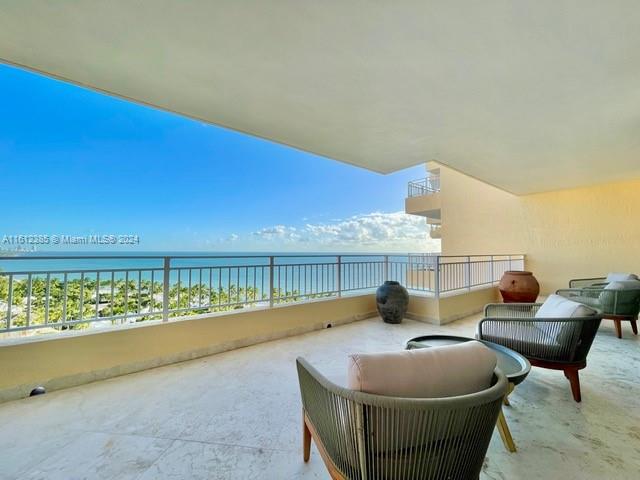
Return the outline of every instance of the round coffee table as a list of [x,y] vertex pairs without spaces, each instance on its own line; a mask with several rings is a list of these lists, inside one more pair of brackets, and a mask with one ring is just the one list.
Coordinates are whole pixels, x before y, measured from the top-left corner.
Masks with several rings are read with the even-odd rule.
[[[504,400],[505,405],[510,405],[508,399],[509,394],[514,390],[515,386],[519,384],[526,378],[530,371],[531,367],[530,362],[521,354],[503,346],[483,340],[478,340],[468,337],[445,335],[427,335],[423,336],[415,337],[406,342],[406,349],[415,349],[458,344],[470,341],[478,341],[494,351],[497,358],[497,366],[505,375],[509,383],[508,390]],[[506,448],[511,452],[515,452],[516,448],[507,423],[501,409],[499,416],[497,426],[501,437]]]

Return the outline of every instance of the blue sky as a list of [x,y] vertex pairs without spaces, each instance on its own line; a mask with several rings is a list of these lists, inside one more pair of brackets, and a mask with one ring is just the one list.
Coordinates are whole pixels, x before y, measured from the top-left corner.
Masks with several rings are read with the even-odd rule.
[[0,219],[0,239],[5,235],[34,234],[54,235],[121,234],[140,235],[139,250],[296,251],[399,251],[432,249],[423,220],[402,214],[407,181],[424,176],[424,165],[385,176],[259,139],[114,98],[0,64],[0,203],[3,207]]

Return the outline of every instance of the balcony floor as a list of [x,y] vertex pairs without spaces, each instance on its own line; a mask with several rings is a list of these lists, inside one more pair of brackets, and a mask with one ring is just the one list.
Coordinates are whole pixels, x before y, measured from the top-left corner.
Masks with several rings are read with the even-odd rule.
[[[302,354],[334,381],[345,382],[347,353],[401,349],[405,340],[418,334],[441,333],[472,335],[478,316],[441,327],[410,321],[393,326],[374,319],[224,353],[218,355],[0,405],[0,479],[250,479],[324,479],[329,477],[314,446],[310,463],[304,464],[301,457],[300,404],[294,359]],[[507,454],[496,431],[489,449],[482,479],[635,479],[640,468],[640,342],[627,325],[623,341],[614,337],[612,321],[604,321],[591,353],[588,367],[582,374],[583,404],[573,403],[568,383],[561,372],[534,369],[527,380],[511,395],[512,406],[504,409],[519,451],[515,454]]]

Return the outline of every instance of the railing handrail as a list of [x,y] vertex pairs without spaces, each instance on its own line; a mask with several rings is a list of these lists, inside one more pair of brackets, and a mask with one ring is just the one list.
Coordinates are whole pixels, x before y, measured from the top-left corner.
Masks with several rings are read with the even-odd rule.
[[[390,254],[378,253],[337,253],[333,254],[329,253],[311,253],[307,254],[303,253],[289,253],[275,254],[271,253],[259,254],[240,254],[236,255],[230,254],[222,255],[200,254],[184,254],[168,255],[171,259],[208,258],[214,259],[221,258],[267,258],[272,257],[283,258],[334,257],[340,256],[345,257],[375,257],[396,256],[419,255],[438,255],[430,252],[420,253],[407,253],[399,252]],[[9,260],[62,260],[85,259],[162,259],[168,256],[166,255],[153,255],[149,254],[129,255],[112,255],[24,255],[0,256],[0,261]]]
[[[364,253],[352,254],[348,253],[334,254],[275,254],[253,255],[169,255],[168,257],[172,259],[207,258],[215,259],[226,258],[234,259],[239,258],[268,258],[272,256],[278,258],[306,258],[311,257],[315,258],[355,257],[379,257],[383,258],[386,256],[394,257],[411,256],[437,256],[443,258],[466,257],[519,256],[523,256],[526,254],[518,253],[473,254],[447,255],[442,255],[438,253],[431,252],[417,253],[401,253],[381,254],[376,253],[368,254]],[[84,256],[68,255],[64,256],[24,255],[0,257],[0,261],[11,260],[62,260],[103,259],[107,260],[116,259],[129,259],[133,260],[138,259],[164,259],[168,255],[150,255],[142,254],[140,255],[106,255]]]
[[[442,255],[431,252],[417,253],[368,254],[364,253],[329,254],[231,255],[188,254],[166,255],[21,255],[2,259],[34,261],[47,260],[128,260],[132,265],[96,266],[92,268],[69,268],[10,271],[0,271],[0,333],[19,331],[45,327],[66,328],[98,321],[120,321],[158,319],[168,321],[170,316],[181,316],[203,311],[208,312],[266,305],[270,307],[285,302],[298,301],[320,297],[340,297],[346,293],[373,290],[385,280],[398,280],[410,290],[436,295],[496,284],[504,270],[524,268],[525,254]],[[183,259],[222,260],[229,262],[204,262],[200,265],[189,262],[185,265],[171,263]],[[163,261],[158,266],[150,266],[134,262],[149,259]],[[232,260],[264,258],[265,263],[248,261],[243,265]],[[277,261],[297,258],[301,261],[281,263]]]
[[407,183],[417,185],[422,185],[426,183],[427,178],[426,177],[422,177],[418,179],[411,180]]
[[[70,255],[66,256],[36,256],[28,255],[0,258],[0,262],[7,259],[27,261],[50,260],[110,260],[153,260],[210,259],[214,260],[225,259],[233,260],[238,259],[264,259],[267,263],[270,259],[289,258],[287,259],[302,258],[332,259],[342,258],[341,263],[350,264],[364,263],[373,261],[383,263],[389,258],[440,258],[440,264],[461,262],[446,262],[446,259],[454,259],[472,257],[475,262],[498,260],[494,257],[509,257],[513,259],[523,259],[525,255],[512,253],[484,254],[443,255],[430,252],[423,253],[367,254],[325,254],[293,255],[289,254],[267,255],[175,255],[163,256],[131,255],[125,256],[119,255],[83,256]],[[26,275],[67,274],[124,272],[129,271],[162,271],[164,266],[160,264],[156,266],[121,266],[117,268],[108,267],[34,270],[6,271],[0,269],[0,275]],[[254,268],[268,267],[269,263],[262,264],[249,264],[243,265],[225,264],[215,265],[216,268]],[[316,263],[302,262],[295,263],[275,263],[275,266],[334,265],[335,262]],[[174,265],[170,264],[169,270],[209,268],[209,266],[197,265]]]
[[424,177],[421,177],[417,179],[409,181],[409,183],[420,183],[420,182],[424,183],[428,181],[430,179],[437,179],[441,178],[439,173],[434,173],[428,175]]
[[509,256],[515,257],[519,256],[523,257],[527,254],[517,253],[497,253],[495,254],[471,254],[449,255],[438,255],[439,257],[444,258],[456,258],[461,257],[459,258],[468,257],[486,257]]
[[409,197],[419,196],[429,194],[436,193],[440,191],[440,174],[431,174],[426,177],[414,180],[408,182],[407,187],[407,193]]

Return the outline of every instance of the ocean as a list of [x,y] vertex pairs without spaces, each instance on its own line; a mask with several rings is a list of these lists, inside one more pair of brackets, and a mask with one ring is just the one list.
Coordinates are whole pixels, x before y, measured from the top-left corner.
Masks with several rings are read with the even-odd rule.
[[[409,270],[431,262],[427,254],[419,254],[409,262],[409,254],[387,254],[387,265],[384,254],[366,253],[358,254],[351,252],[337,253],[225,252],[195,252],[163,251],[159,252],[72,252],[36,252],[14,257],[0,257],[0,279],[12,278],[14,283],[25,285],[30,278],[57,282],[76,281],[81,280],[99,282],[100,287],[108,288],[118,282],[133,282],[139,289],[145,284],[159,285],[163,283],[163,257],[171,257],[169,277],[169,286],[200,286],[216,291],[252,287],[262,295],[267,293],[271,280],[276,290],[306,295],[333,292],[337,290],[352,291],[376,287],[386,280],[395,280],[405,284]],[[270,256],[274,256],[274,269],[270,269]],[[339,254],[341,258],[341,267],[337,267]]]
[[[301,264],[336,263],[338,254],[342,256],[342,262],[364,262],[381,261],[386,254],[371,253],[333,252],[199,252],[172,251],[135,252],[35,252],[13,256],[0,256],[0,272],[58,272],[72,270],[99,270],[122,269],[162,269],[164,256],[193,258],[172,258],[171,267],[187,268],[188,267],[201,268],[228,266],[269,266],[269,256],[275,256],[275,265]],[[402,262],[407,260],[409,254],[394,253],[389,255],[390,262]]]

